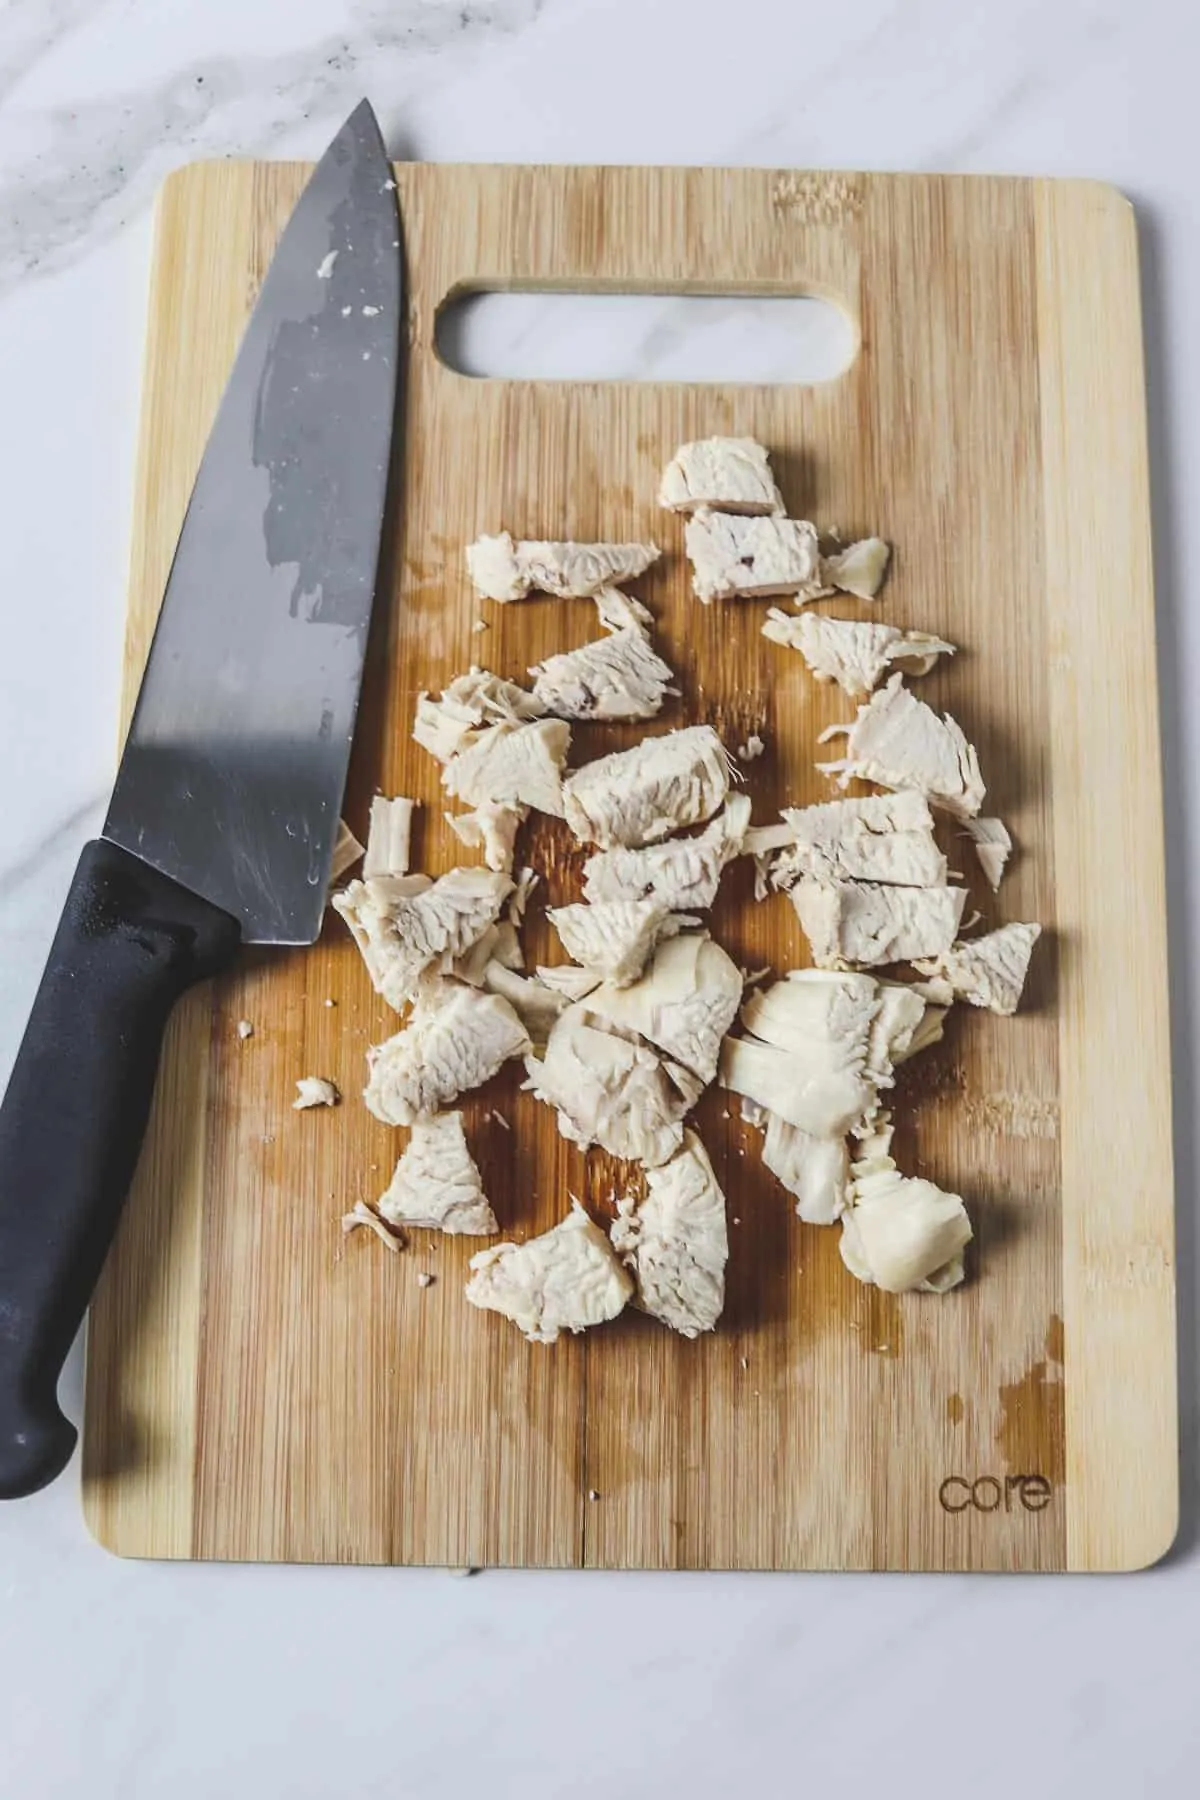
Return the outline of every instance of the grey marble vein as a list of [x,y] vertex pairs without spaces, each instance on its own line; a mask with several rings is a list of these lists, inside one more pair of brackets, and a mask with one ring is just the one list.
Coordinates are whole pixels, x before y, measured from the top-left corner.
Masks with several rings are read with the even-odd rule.
[[[377,101],[386,131],[414,95],[423,96],[498,38],[520,33],[540,18],[547,0],[360,0],[347,8],[345,27],[276,55],[212,57],[177,67],[148,88],[114,87],[104,96],[25,115],[0,160],[0,297],[31,275],[56,272],[108,239],[147,206],[158,183],[170,168],[197,156],[278,154],[282,140],[311,117],[328,119],[331,131],[365,92]],[[43,16],[40,29],[0,35],[0,95],[20,82],[29,68],[88,8],[78,0],[60,0]]]

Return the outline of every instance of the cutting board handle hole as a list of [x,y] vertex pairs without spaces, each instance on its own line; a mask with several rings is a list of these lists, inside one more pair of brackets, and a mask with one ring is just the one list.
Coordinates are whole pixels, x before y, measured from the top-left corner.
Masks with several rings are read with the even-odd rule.
[[435,323],[435,345],[440,361],[462,376],[520,381],[673,381],[709,384],[817,384],[837,378],[854,362],[859,342],[856,324],[836,302],[810,295],[660,293],[456,290],[442,304]]

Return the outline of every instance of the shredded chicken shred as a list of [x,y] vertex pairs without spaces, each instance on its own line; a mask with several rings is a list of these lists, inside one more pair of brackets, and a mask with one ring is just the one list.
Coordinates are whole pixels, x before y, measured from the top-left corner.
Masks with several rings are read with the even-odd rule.
[[815,598],[827,591],[822,571],[817,530],[810,522],[771,516],[748,516],[719,512],[702,505],[691,515],[685,528],[685,548],[693,569],[693,592],[704,603],[737,597],[794,596],[799,603]]
[[569,956],[586,969],[593,970],[619,988],[628,985],[641,975],[648,957],[659,942],[688,926],[701,923],[697,917],[674,915],[656,901],[618,901],[594,903],[578,903],[550,910],[548,915]]
[[464,1292],[471,1305],[499,1313],[516,1323],[530,1342],[554,1343],[562,1330],[578,1332],[616,1317],[630,1299],[634,1284],[603,1231],[575,1201],[569,1216],[553,1229],[520,1245],[508,1242],[486,1248],[470,1258],[471,1275]]
[[406,797],[388,798],[377,796],[371,801],[368,838],[362,874],[365,881],[380,876],[403,876],[408,874],[410,865],[412,824],[416,802]]
[[636,1306],[690,1339],[714,1328],[723,1310],[728,1246],[725,1199],[700,1138],[689,1129],[678,1152],[665,1164],[647,1171],[645,1200],[621,1199],[611,1231],[612,1244],[634,1278]]
[[767,450],[755,440],[747,438],[713,437],[681,444],[663,472],[658,497],[659,505],[677,513],[691,513],[701,506],[732,514],[784,515],[784,504],[771,472]]
[[604,847],[636,847],[661,840],[679,829],[711,818],[729,794],[731,768],[723,744],[711,726],[700,725],[645,738],[631,749],[605,756],[574,772],[562,786],[566,821],[578,839]]
[[1007,828],[999,818],[972,818],[965,821],[967,832],[973,843],[978,863],[993,892],[998,890],[1013,848],[1013,841]]
[[456,982],[444,981],[421,993],[405,1028],[368,1052],[369,1080],[363,1096],[370,1111],[385,1124],[412,1125],[417,1118],[449,1107],[462,1094],[485,1084],[509,1058],[525,1055],[532,1047],[528,1033],[513,1008],[502,997]]
[[731,794],[724,807],[700,834],[693,837],[678,837],[637,848],[619,847],[596,853],[584,864],[584,893],[590,902],[653,900],[674,911],[702,910],[714,904],[723,870],[740,854],[750,815],[751,801],[746,794]]
[[483,1190],[479,1171],[470,1152],[461,1111],[449,1111],[415,1119],[409,1142],[398,1161],[390,1185],[378,1202],[380,1215],[392,1225],[439,1230],[447,1234],[490,1236],[500,1228]]
[[619,586],[643,573],[661,554],[654,544],[627,543],[623,544],[538,541],[515,541],[506,530],[496,535],[479,537],[466,551],[468,572],[480,596],[504,603],[519,600],[536,591],[560,597],[592,597],[607,586]]
[[669,1159],[683,1140],[682,1118],[695,1096],[694,1087],[682,1093],[659,1056],[645,1045],[630,1042],[588,1022],[589,998],[566,1009],[551,1030],[543,1057],[526,1057],[527,1085],[537,1098],[557,1110],[560,1135],[584,1147],[595,1143],[616,1156],[652,1167]]
[[435,882],[423,875],[378,878],[352,882],[331,901],[352,932],[377,992],[398,1011],[415,998],[421,978],[434,967],[448,973],[455,961],[468,953],[497,918],[514,885],[506,875],[482,869],[454,868]]
[[446,822],[466,848],[483,850],[486,866],[493,871],[509,874],[512,869],[517,834],[528,815],[528,808],[522,805],[488,800],[482,802],[472,811],[460,814],[444,813]]
[[791,890],[790,898],[810,944],[814,961],[819,968],[833,969],[845,966],[868,967],[938,956],[951,947],[960,925],[968,890],[949,886],[925,887],[894,886],[850,880],[825,881],[802,876]]
[[531,808],[558,817],[564,816],[562,771],[571,743],[570,725],[558,719],[540,719],[525,723],[500,722],[468,735],[443,769],[442,782],[448,793],[477,808],[490,803]]
[[546,713],[563,718],[585,720],[633,720],[653,718],[661,709],[673,678],[671,669],[654,650],[643,627],[635,623],[569,651],[554,655],[529,670],[534,679],[533,691]]
[[945,640],[920,631],[905,631],[887,623],[846,620],[807,611],[793,617],[771,608],[761,631],[768,640],[799,650],[817,681],[837,683],[850,698],[864,697],[873,690],[889,668],[897,668],[914,678],[929,673],[940,655],[953,655],[956,647]]
[[946,982],[955,997],[971,1005],[1008,1016],[1016,1012],[1024,987],[1033,950],[1042,926],[1032,923],[1011,923],[969,942],[958,942],[927,959],[913,962],[922,975]]
[[986,794],[975,751],[951,716],[938,714],[904,687],[902,674],[896,673],[859,711],[851,725],[829,727],[820,741],[841,733],[847,736],[845,758],[817,766],[825,773],[837,775],[843,788],[852,777],[893,789],[913,789],[925,795],[930,804],[965,820],[978,814]]
[[942,1294],[964,1279],[963,1251],[974,1235],[962,1199],[927,1180],[901,1176],[890,1156],[890,1131],[885,1131],[877,1146],[863,1146],[869,1152],[852,1167],[851,1206],[842,1216],[841,1256],[848,1269],[857,1279],[893,1293],[919,1289]]
[[934,840],[932,814],[923,795],[910,791],[835,801],[785,811],[782,818],[788,841],[771,866],[771,883],[777,888],[791,888],[802,876],[830,882],[847,879],[916,887],[942,886],[947,881],[947,861]]

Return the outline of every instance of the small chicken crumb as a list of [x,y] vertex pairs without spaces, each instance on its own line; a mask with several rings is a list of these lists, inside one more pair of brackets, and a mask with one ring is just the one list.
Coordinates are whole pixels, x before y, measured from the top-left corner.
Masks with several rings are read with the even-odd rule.
[[765,753],[765,743],[761,737],[756,733],[750,735],[744,744],[738,747],[736,753],[739,760],[743,762],[748,762],[758,759]]
[[598,1490],[592,1489],[588,1489],[588,1500],[591,1502],[595,1502],[599,1500],[601,1496]]
[[254,1035],[254,1025],[249,1020],[243,1019],[238,1022],[236,1027],[237,1035],[240,1039],[244,1041],[250,1038]]
[[329,1008],[334,1008],[337,1003],[335,999],[331,997],[327,997],[323,1003],[324,1007]]
[[511,1125],[507,1118],[496,1109],[492,1109],[490,1113],[491,1119],[499,1126],[506,1131],[511,1131]]
[[473,623],[471,629],[473,633],[478,634],[486,631],[490,629],[488,622],[481,618],[477,618]]
[[401,1232],[390,1229],[374,1210],[360,1199],[349,1212],[343,1215],[340,1222],[343,1235],[348,1235],[358,1228],[366,1228],[372,1231],[392,1254],[397,1253],[404,1247],[406,1240]]
[[426,1289],[433,1285],[436,1279],[434,1274],[424,1271],[420,1271],[417,1276],[417,1283],[420,1288]]
[[340,1093],[333,1082],[325,1078],[311,1076],[298,1079],[296,1083],[298,1097],[293,1103],[293,1110],[303,1110],[319,1106],[333,1107],[340,1101]]

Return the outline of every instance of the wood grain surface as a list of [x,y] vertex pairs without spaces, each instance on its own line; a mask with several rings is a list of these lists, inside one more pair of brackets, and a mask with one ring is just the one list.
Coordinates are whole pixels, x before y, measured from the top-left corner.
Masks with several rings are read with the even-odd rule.
[[[397,167],[412,287],[402,469],[345,812],[361,836],[374,790],[419,797],[418,864],[436,874],[465,856],[443,822],[436,765],[409,739],[415,696],[479,660],[506,676],[597,633],[591,604],[540,599],[500,609],[472,596],[461,548],[478,533],[658,540],[666,555],[639,584],[684,692],[662,724],[710,719],[733,747],[758,730],[769,748],[749,776],[757,820],[829,793],[813,767],[816,733],[850,708],[759,632],[762,604],[699,607],[690,597],[680,524],[654,508],[657,472],[679,440],[715,432],[750,433],[768,444],[790,511],[851,534],[876,529],[898,547],[879,616],[951,637],[963,650],[921,685],[977,743],[990,798],[1020,846],[998,898],[983,886],[966,843],[944,839],[987,922],[1043,921],[1025,1007],[1013,1021],[961,1009],[940,1047],[910,1067],[897,1098],[899,1164],[964,1194],[977,1231],[966,1286],[946,1298],[883,1295],[848,1276],[833,1232],[801,1225],[719,1090],[697,1114],[732,1217],[727,1309],[715,1334],[691,1344],[638,1314],[547,1349],[462,1300],[469,1243],[419,1234],[395,1257],[363,1231],[343,1241],[338,1218],[357,1198],[378,1196],[404,1141],[359,1104],[366,1047],[395,1028],[336,917],[310,952],[249,952],[231,976],[192,997],[174,1021],[138,1183],[91,1315],[85,1431],[84,1508],[100,1541],[124,1554],[176,1557],[664,1568],[1104,1569],[1145,1565],[1172,1539],[1177,1494],[1170,1081],[1155,666],[1136,242],[1131,210],[1114,190],[1084,183],[752,171]],[[819,387],[507,383],[455,375],[433,349],[437,309],[458,289],[518,286],[827,294],[847,309],[861,338],[849,372]],[[306,169],[224,162],[181,170],[162,191],[153,279],[126,666],[128,716],[191,481],[242,324]],[[504,1232],[521,1239],[561,1219],[574,1192],[602,1217],[620,1170],[563,1142],[512,1066],[465,1106],[470,1134]],[[753,906],[747,866],[726,875],[713,931],[741,963],[782,972],[808,960],[788,902]],[[537,819],[524,847],[555,903],[578,895],[580,859],[560,824]],[[346,1096],[336,1111],[292,1112],[294,1081],[327,1074]],[[633,740],[632,730],[579,725],[576,761]],[[526,934],[532,960],[552,949],[542,923]]]

